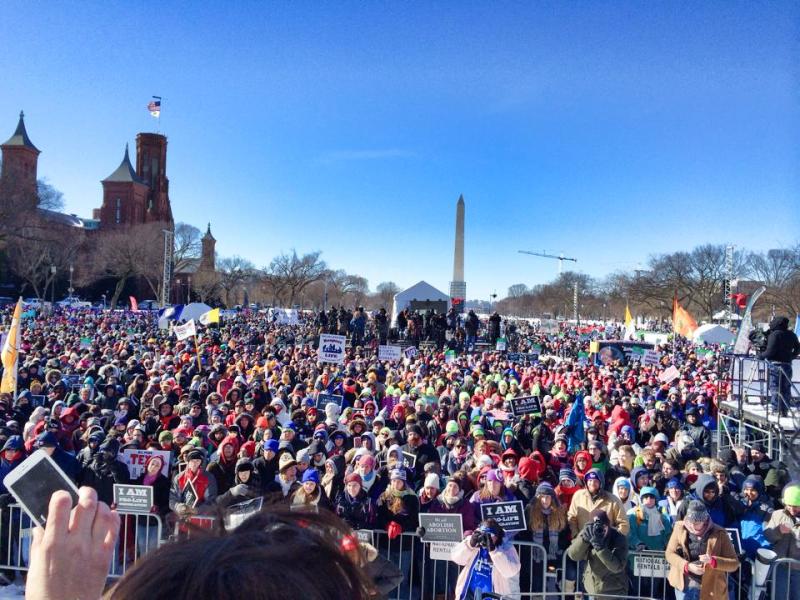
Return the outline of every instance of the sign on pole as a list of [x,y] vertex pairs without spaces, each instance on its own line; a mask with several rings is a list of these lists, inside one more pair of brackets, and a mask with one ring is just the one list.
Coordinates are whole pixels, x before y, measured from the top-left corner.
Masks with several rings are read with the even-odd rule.
[[324,363],[343,364],[345,357],[346,336],[330,334],[321,334],[318,349],[318,359],[320,363]]
[[126,512],[149,513],[154,503],[154,491],[152,486],[119,484],[113,484],[113,491],[114,502],[118,511]]
[[405,349],[403,353],[406,358],[411,359],[417,356],[418,352],[416,347],[412,346],[410,346]]
[[397,361],[401,360],[402,356],[402,349],[400,346],[388,345],[378,345],[378,359],[381,360]]
[[525,531],[527,528],[526,518],[522,501],[512,501],[484,504],[480,505],[482,521],[492,517],[506,532]]
[[182,325],[176,325],[173,327],[173,331],[175,334],[178,341],[180,341],[196,336],[196,327],[193,319]]

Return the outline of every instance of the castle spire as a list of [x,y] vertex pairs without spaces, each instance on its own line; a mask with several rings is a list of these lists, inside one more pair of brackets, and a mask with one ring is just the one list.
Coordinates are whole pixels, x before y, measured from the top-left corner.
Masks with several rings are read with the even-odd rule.
[[24,120],[24,112],[20,111],[19,121],[16,129],[14,133],[2,146],[24,147],[34,151],[38,154],[40,152],[31,141],[26,130]]

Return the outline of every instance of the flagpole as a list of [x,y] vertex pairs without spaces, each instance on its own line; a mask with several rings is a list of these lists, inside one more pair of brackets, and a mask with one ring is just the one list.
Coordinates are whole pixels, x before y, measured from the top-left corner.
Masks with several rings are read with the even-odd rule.
[[200,356],[199,351],[199,345],[197,337],[197,335],[195,332],[194,338],[196,350],[196,354],[198,367],[198,371],[202,373],[202,368]]

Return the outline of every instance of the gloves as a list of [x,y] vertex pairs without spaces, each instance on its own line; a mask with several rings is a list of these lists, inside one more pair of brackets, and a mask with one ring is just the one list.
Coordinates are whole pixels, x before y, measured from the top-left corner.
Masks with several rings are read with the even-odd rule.
[[606,539],[604,535],[600,534],[593,534],[590,542],[592,546],[595,550],[599,550],[605,547]]
[[14,497],[10,494],[0,494],[0,509],[4,509],[14,502]]
[[496,548],[496,544],[495,544],[493,539],[493,535],[487,532],[484,536],[484,542],[486,547],[489,552],[493,552]]
[[580,533],[580,537],[587,543],[591,544],[593,536],[593,523],[589,521],[583,528]]
[[647,546],[645,544],[641,543],[640,543],[636,545],[636,551],[640,552],[643,551],[647,550]]
[[469,545],[473,548],[479,548],[483,541],[483,533],[476,529],[472,533],[470,538]]
[[426,530],[424,527],[418,527],[416,530],[416,535],[422,538],[425,536]]
[[183,517],[190,515],[194,512],[192,508],[187,505],[183,503],[178,503],[175,507],[175,511],[178,516]]
[[389,539],[392,540],[396,538],[402,534],[402,527],[396,522],[392,521],[387,527],[387,531]]

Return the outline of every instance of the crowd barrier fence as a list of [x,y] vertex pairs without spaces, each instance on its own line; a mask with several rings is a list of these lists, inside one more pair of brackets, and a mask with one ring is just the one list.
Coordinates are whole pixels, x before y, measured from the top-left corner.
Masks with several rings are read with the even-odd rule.
[[770,593],[770,600],[795,600],[800,598],[800,560],[785,558],[781,558],[772,562],[768,578]]

